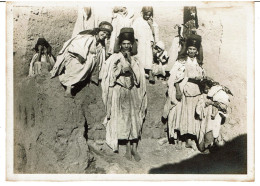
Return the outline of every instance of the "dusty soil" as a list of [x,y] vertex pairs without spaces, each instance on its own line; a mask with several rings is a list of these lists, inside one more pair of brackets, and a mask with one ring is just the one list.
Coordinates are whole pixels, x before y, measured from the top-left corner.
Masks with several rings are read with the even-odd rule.
[[[14,7],[14,108],[15,112],[14,135],[14,164],[15,172],[20,173],[245,173],[246,159],[246,106],[246,49],[246,33],[242,26],[246,23],[242,9],[238,8],[234,9],[222,10],[222,14],[217,14],[218,9],[198,9],[200,27],[199,31],[203,39],[205,68],[208,75],[230,88],[234,95],[231,100],[232,113],[226,123],[220,128],[225,141],[231,141],[214,155],[205,155],[191,149],[177,150],[173,144],[167,144],[159,145],[158,140],[166,137],[165,126],[161,121],[162,112],[165,99],[166,85],[159,81],[154,85],[147,84],[148,104],[147,116],[143,126],[142,137],[138,148],[142,158],[140,162],[128,161],[123,157],[125,149],[123,145],[118,154],[113,153],[104,142],[105,132],[102,122],[105,115],[101,95],[100,87],[91,84],[87,86],[83,84],[74,99],[63,98],[64,90],[57,78],[50,80],[48,74],[31,78],[27,77],[30,61],[33,55],[33,48],[38,37],[44,36],[52,45],[54,56],[60,50],[64,42],[70,38],[77,15],[76,8],[63,7],[58,9],[51,7]],[[167,51],[170,47],[172,39],[177,34],[172,25],[182,22],[182,7],[164,7],[155,7],[155,20],[159,25],[161,39],[165,42]],[[233,33],[237,30],[241,30],[234,39]],[[191,164],[198,169],[191,168]],[[210,164],[212,160],[217,163]]]

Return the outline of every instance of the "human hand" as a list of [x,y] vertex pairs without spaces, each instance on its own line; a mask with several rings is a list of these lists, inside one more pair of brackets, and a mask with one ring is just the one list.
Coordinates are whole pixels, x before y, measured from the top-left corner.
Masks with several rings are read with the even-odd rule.
[[45,48],[47,47],[43,47],[43,53],[47,55],[48,53],[47,49]]
[[179,101],[180,102],[182,98],[182,92],[180,91],[176,91],[176,97],[177,101]]
[[154,42],[152,40],[151,42],[151,46],[153,49],[154,45]]
[[43,50],[43,46],[42,45],[38,45],[38,50],[41,51]]
[[174,27],[174,29],[181,27],[181,25],[180,24],[176,24]]
[[209,106],[210,105],[212,105],[212,102],[210,101],[206,101],[205,104],[205,108]]
[[153,23],[153,18],[151,16],[147,21],[149,25],[152,25]]
[[131,70],[130,66],[123,66],[122,69],[123,73],[125,73],[131,71]]
[[202,81],[203,79],[203,77],[201,76],[196,76],[198,77],[193,78],[198,81]]

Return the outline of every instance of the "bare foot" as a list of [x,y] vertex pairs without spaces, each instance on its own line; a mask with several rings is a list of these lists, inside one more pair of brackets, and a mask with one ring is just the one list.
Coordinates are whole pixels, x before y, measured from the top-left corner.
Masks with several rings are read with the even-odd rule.
[[209,149],[206,149],[206,150],[201,153],[203,154],[210,154],[210,153]]
[[67,86],[67,88],[65,92],[64,97],[73,98],[75,97],[73,95],[72,97],[71,91],[72,87],[71,86]]
[[186,143],[185,147],[188,148],[192,148],[195,152],[197,149],[196,144],[194,140],[188,140]]
[[126,152],[124,156],[125,158],[131,161],[132,160],[132,156],[130,151],[128,152]]
[[74,98],[74,96],[72,96],[72,94],[66,91],[64,95],[64,97],[69,98]]
[[179,140],[176,144],[176,148],[175,146],[176,150],[182,150],[182,142],[180,141]]
[[138,162],[142,159],[141,158],[136,150],[136,152],[134,152],[133,150],[131,151],[133,156],[134,156],[135,161]]

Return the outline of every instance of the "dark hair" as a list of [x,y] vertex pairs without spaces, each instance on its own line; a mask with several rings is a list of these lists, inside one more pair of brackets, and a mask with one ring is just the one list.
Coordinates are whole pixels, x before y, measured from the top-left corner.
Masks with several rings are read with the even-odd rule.
[[132,45],[135,41],[135,39],[133,34],[131,33],[123,33],[119,35],[119,44],[122,44],[123,41],[126,40],[130,41]]
[[178,54],[178,56],[177,60],[187,60],[188,54],[187,56],[187,51],[189,46],[195,46],[197,48],[198,54],[197,56],[196,54],[197,61],[200,66],[204,65],[203,64],[203,49],[201,43],[201,36],[194,34],[192,34],[186,39],[181,42],[182,48],[181,46],[181,50]]
[[219,83],[208,77],[205,78],[200,82],[199,87],[201,91],[201,92],[205,92],[204,91],[207,85],[209,88],[210,88],[214,86],[219,85]]
[[151,6],[144,6],[143,8],[142,6],[142,11],[140,11],[144,13],[151,12],[151,14],[152,18],[154,14],[153,11],[153,7]]
[[35,45],[34,49],[36,52],[40,52],[38,50],[38,46],[40,45],[47,48],[47,50],[51,51],[49,50],[51,50],[51,46],[50,45],[45,39],[46,38],[38,38],[37,43]]

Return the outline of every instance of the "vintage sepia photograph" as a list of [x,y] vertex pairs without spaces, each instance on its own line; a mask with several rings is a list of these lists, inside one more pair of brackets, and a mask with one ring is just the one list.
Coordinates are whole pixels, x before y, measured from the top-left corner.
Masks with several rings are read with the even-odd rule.
[[254,133],[254,2],[240,2],[136,1],[103,1],[17,2],[6,2],[7,30],[7,166],[7,180],[63,181],[70,180],[183,180],[254,181],[254,150],[255,146]]

